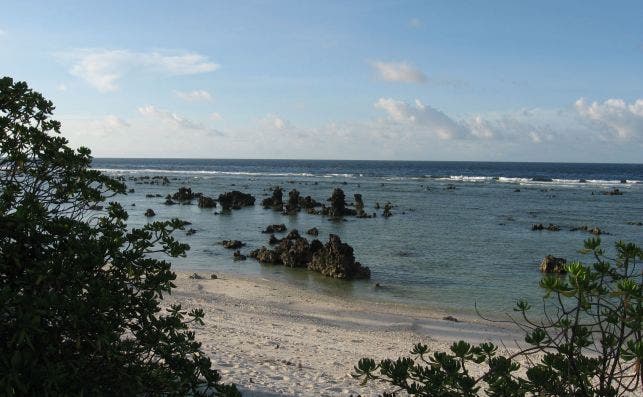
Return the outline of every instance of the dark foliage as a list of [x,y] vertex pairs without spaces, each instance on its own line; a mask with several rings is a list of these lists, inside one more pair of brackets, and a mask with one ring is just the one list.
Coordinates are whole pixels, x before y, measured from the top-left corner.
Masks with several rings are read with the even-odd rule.
[[239,395],[235,387],[220,384],[219,374],[211,368],[210,359],[202,353],[188,324],[202,322],[202,310],[185,311],[178,305],[162,306],[162,298],[172,290],[175,277],[167,261],[154,258],[183,256],[189,247],[172,238],[172,232],[186,224],[178,220],[150,223],[139,229],[128,229],[126,222],[129,215],[118,203],[108,203],[101,212],[98,205],[112,195],[126,192],[123,184],[90,168],[91,158],[88,148],[73,150],[59,133],[60,123],[50,119],[54,106],[26,84],[4,77],[0,82],[0,395],[195,395],[210,394],[232,396]]

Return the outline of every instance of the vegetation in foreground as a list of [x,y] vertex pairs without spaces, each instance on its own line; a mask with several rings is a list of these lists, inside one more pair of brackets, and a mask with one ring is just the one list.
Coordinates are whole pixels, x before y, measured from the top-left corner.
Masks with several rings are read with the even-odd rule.
[[92,210],[114,194],[124,193],[124,185],[90,168],[91,158],[89,149],[72,150],[65,139],[59,135],[60,123],[50,119],[54,105],[25,84],[7,77],[0,79],[0,303],[0,394],[8,396],[25,395],[213,395],[240,396],[234,385],[224,385],[189,328],[189,323],[202,321],[203,312],[199,310],[185,312],[179,304],[163,311],[160,300],[174,288],[172,281],[176,278],[168,261],[150,258],[182,256],[189,247],[176,241],[171,235],[174,230],[183,228],[184,223],[178,220],[151,223],[139,229],[127,229],[128,214],[118,203],[111,203],[99,214]]
[[[643,256],[642,249],[631,243],[616,242],[616,258],[608,258],[600,245],[600,238],[589,238],[581,252],[593,255],[593,264],[587,266],[577,261],[566,265],[567,276],[545,276],[539,285],[545,292],[544,313],[536,319],[530,315],[531,306],[525,301],[518,301],[515,310],[517,317],[510,317],[510,321],[525,331],[524,343],[517,353],[507,356],[498,354],[498,347],[490,343],[482,343],[476,346],[462,341],[453,344],[449,352],[430,352],[426,345],[418,344],[410,351],[411,357],[402,357],[395,360],[387,359],[377,362],[369,358],[361,359],[355,369],[354,377],[362,379],[363,383],[374,380],[384,381],[393,389],[383,395],[393,396],[400,390],[414,396],[446,397],[483,395],[505,397],[532,395],[542,396],[597,397],[620,396],[643,393],[642,377],[643,343],[640,338],[643,314],[641,282],[643,275],[639,262]],[[528,364],[522,373],[516,359],[520,355]],[[482,376],[474,377],[470,372],[473,367],[481,368]]]

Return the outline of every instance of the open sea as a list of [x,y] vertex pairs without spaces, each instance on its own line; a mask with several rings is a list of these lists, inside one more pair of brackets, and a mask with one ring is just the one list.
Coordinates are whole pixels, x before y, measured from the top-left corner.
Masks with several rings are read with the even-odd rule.
[[[539,263],[547,254],[572,259],[591,259],[578,253],[589,233],[570,229],[583,225],[596,226],[608,233],[600,236],[609,252],[613,252],[613,243],[620,239],[643,245],[643,164],[509,163],[477,162],[331,161],[295,160],[117,159],[96,158],[92,166],[117,177],[167,176],[171,183],[164,186],[129,180],[125,183],[136,192],[115,198],[130,212],[130,226],[138,226],[149,221],[143,214],[149,207],[156,212],[155,221],[177,217],[191,222],[197,233],[188,237],[181,231],[176,236],[191,246],[187,257],[172,260],[177,270],[196,270],[205,274],[223,272],[258,276],[285,282],[296,288],[305,288],[350,299],[391,302],[430,307],[445,312],[474,313],[474,301],[483,312],[496,314],[511,310],[516,299],[525,298],[536,304],[541,300]],[[309,271],[261,264],[250,258],[246,261],[233,261],[232,252],[216,243],[226,239],[240,240],[248,244],[241,252],[246,254],[267,243],[268,235],[260,233],[266,225],[284,222],[289,229],[296,228],[304,237],[307,229],[317,226],[321,242],[327,241],[329,232],[338,235],[354,248],[356,259],[371,269],[372,279],[359,281],[334,280]],[[286,193],[293,188],[324,203],[336,186],[343,189],[350,204],[354,193],[361,193],[368,213],[378,212],[378,216],[371,219],[348,217],[343,221],[332,221],[322,216],[302,213],[290,216],[261,207],[261,202],[274,186],[282,186]],[[182,185],[215,198],[221,193],[236,189],[256,196],[255,206],[218,215],[219,209],[201,209],[194,205],[164,206],[164,196],[177,191]],[[394,205],[392,218],[385,218],[373,206],[390,202]],[[531,226],[538,223],[559,225],[560,231],[532,231]],[[616,187],[623,195],[604,195]],[[163,197],[145,198],[149,193]]]

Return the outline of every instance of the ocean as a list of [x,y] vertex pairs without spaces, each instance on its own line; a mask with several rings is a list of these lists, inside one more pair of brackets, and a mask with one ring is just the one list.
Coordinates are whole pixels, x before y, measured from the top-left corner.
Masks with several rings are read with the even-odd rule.
[[[178,231],[177,237],[191,246],[188,256],[171,260],[176,269],[211,273],[224,272],[256,276],[344,298],[430,307],[446,313],[474,313],[475,305],[484,313],[498,314],[510,311],[517,299],[524,298],[537,305],[541,300],[539,262],[547,255],[592,261],[579,253],[585,239],[593,236],[587,232],[570,230],[581,226],[598,227],[606,233],[600,236],[604,247],[613,252],[614,241],[623,240],[643,245],[643,164],[512,163],[480,162],[339,161],[301,160],[117,159],[95,158],[92,166],[116,177],[167,176],[171,183],[163,186],[132,180],[125,181],[136,192],[114,198],[130,212],[129,226],[137,227],[151,220],[142,215],[149,207],[156,212],[155,221],[177,217],[191,222],[197,233],[190,236]],[[372,270],[371,279],[350,281],[330,279],[309,271],[261,264],[253,260],[233,261],[232,252],[216,243],[227,238],[246,242],[243,254],[267,244],[268,235],[260,233],[266,225],[281,223],[305,236],[305,230],[317,226],[320,240],[327,241],[330,233],[338,235],[354,248],[356,259]],[[281,186],[287,192],[293,189],[324,203],[336,187],[343,189],[350,204],[355,193],[362,194],[366,213],[378,212],[378,217],[367,219],[348,217],[342,221],[332,221],[322,216],[305,214],[286,215],[264,208],[260,204],[274,186]],[[239,190],[256,196],[256,206],[216,215],[221,209],[201,209],[194,205],[164,206],[164,197],[182,186],[215,198],[226,191]],[[385,218],[373,207],[388,202],[394,204],[393,216]],[[560,231],[532,231],[532,224],[558,224]],[[605,195],[616,187],[623,195]]]

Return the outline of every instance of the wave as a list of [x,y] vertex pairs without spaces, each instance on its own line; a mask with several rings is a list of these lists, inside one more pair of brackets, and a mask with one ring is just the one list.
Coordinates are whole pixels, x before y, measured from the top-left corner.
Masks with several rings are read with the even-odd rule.
[[628,181],[605,179],[575,179],[553,178],[538,176],[530,177],[486,176],[464,175],[432,175],[410,176],[370,176],[359,173],[321,173],[299,172],[263,172],[241,171],[199,170],[178,170],[147,168],[143,169],[120,168],[96,168],[98,171],[122,175],[123,174],[173,174],[199,176],[203,177],[222,175],[235,176],[268,177],[342,178],[347,179],[369,177],[375,179],[382,179],[388,181],[424,181],[428,179],[453,183],[457,182],[470,183],[500,183],[524,185],[542,185],[575,186],[593,185],[604,186],[641,184],[641,180],[626,180]]
[[235,171],[185,170],[152,169],[126,169],[104,168],[96,168],[97,171],[120,174],[142,174],[146,173],[163,174],[199,175],[221,175],[244,176],[285,176],[283,177],[291,176],[312,177],[317,175],[309,173],[290,173],[286,172],[282,173]]

